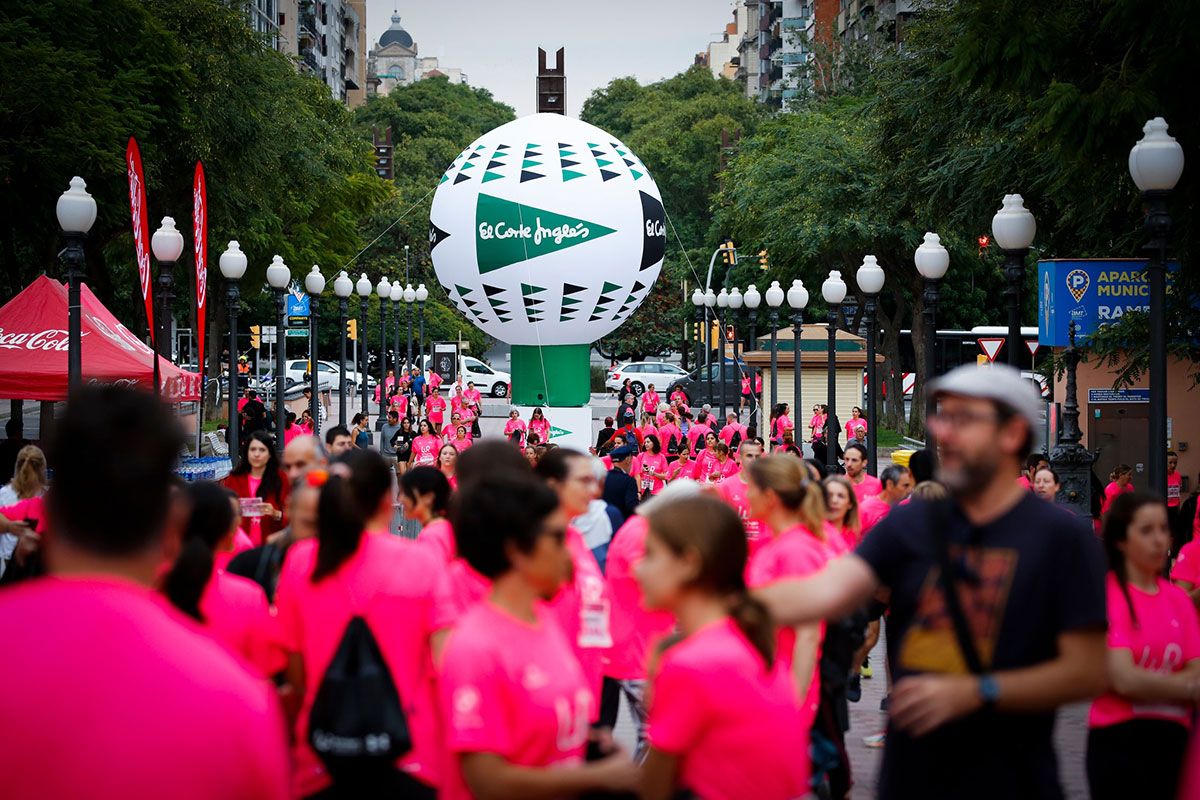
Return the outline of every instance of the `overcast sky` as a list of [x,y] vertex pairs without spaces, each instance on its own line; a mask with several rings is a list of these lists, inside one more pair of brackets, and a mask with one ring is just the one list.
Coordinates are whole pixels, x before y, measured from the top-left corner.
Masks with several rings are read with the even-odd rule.
[[462,68],[472,86],[487,88],[501,101],[513,106],[519,116],[534,113],[538,46],[548,51],[550,63],[557,48],[565,47],[568,114],[576,117],[590,93],[615,78],[632,75],[644,84],[684,71],[732,19],[733,0],[448,0],[415,3],[410,0],[367,0],[369,48],[389,26],[394,7],[398,9],[404,27],[413,37],[422,56],[437,56],[442,67]]

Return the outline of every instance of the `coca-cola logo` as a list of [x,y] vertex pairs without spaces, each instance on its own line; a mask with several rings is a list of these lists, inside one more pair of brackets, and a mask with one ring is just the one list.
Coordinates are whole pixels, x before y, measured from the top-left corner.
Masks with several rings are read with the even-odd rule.
[[150,286],[150,270],[149,255],[145,238],[145,211],[143,206],[144,190],[134,152],[131,148],[127,153],[127,163],[134,238],[139,271],[140,287],[144,299],[149,298]]
[[[69,345],[68,330],[59,329],[47,329],[35,332],[9,333],[0,327],[0,349],[18,350],[23,349],[33,351],[52,352],[67,352]],[[82,332],[80,337],[88,335],[88,332]]]
[[205,306],[207,285],[207,269],[205,248],[206,208],[202,181],[198,180],[194,187],[194,251],[196,271],[196,277],[197,311],[202,310]]

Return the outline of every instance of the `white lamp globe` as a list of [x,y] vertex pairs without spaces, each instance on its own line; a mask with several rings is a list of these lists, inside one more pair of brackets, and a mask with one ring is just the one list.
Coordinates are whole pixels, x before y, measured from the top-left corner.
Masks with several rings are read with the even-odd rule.
[[876,295],[880,293],[884,285],[886,276],[884,271],[877,261],[876,257],[872,255],[866,255],[855,276],[859,288],[865,295]]
[[418,302],[422,303],[428,300],[429,292],[424,283],[418,285],[415,291],[415,297]]
[[237,281],[243,277],[246,271],[248,261],[246,255],[241,251],[239,241],[231,240],[228,244],[227,248],[221,255],[219,259],[219,268],[222,275],[226,280]]
[[1145,123],[1143,138],[1136,143],[1129,153],[1129,172],[1140,191],[1168,191],[1174,188],[1180,177],[1184,166],[1184,155],[1181,145],[1167,132],[1168,126],[1163,117],[1157,117]]
[[285,289],[289,284],[291,280],[291,275],[290,270],[284,262],[281,256],[275,255],[272,260],[266,271],[266,277],[269,285],[274,289]]
[[167,216],[162,219],[159,229],[155,231],[151,238],[151,248],[156,259],[161,262],[176,262],[180,257],[184,248],[184,242],[183,235],[175,228],[175,222],[172,217]]
[[1036,231],[1036,221],[1033,215],[1025,208],[1022,196],[1018,194],[1008,194],[1003,198],[1002,206],[993,217],[992,224],[993,237],[1002,250],[1011,251],[1027,250],[1032,244]]
[[809,294],[807,290],[804,286],[802,280],[797,278],[793,282],[787,293],[787,300],[788,304],[792,309],[799,310],[803,310],[807,306],[809,299]]
[[403,290],[403,299],[405,303],[410,304],[416,300],[416,291],[411,284],[407,284]]
[[940,280],[945,276],[949,265],[949,253],[940,242],[940,238],[936,233],[928,232],[924,235],[924,241],[917,249],[914,256],[914,260],[919,273],[927,280]]
[[63,231],[67,233],[77,233],[86,234],[94,223],[97,213],[97,206],[95,200],[86,190],[86,182],[80,177],[76,176],[71,179],[68,189],[58,199],[56,206],[56,215]]
[[845,298],[847,291],[847,287],[841,276],[840,271],[832,270],[822,285],[822,295],[826,303],[832,307],[839,305]]
[[354,284],[343,269],[334,281],[334,294],[339,298],[346,299],[354,292]]
[[724,287],[717,295],[716,302],[718,308],[724,308],[728,307],[728,301],[729,297],[728,292]]
[[305,287],[308,294],[313,295],[320,295],[324,290],[326,282],[317,265],[313,265],[311,270],[305,278]]
[[388,299],[391,292],[391,285],[386,277],[382,277],[376,287],[376,294],[382,299]]
[[728,305],[730,309],[739,310],[743,305],[744,299],[739,288],[735,287],[729,292]]
[[716,294],[710,286],[704,294],[704,305],[709,308],[712,308],[716,306]]
[[778,308],[784,302],[785,294],[778,281],[773,281],[766,293],[766,300],[768,305],[772,308]]
[[402,286],[398,280],[391,284],[389,294],[390,300],[394,303],[398,303],[403,299],[404,291]]
[[360,278],[356,284],[356,291],[360,298],[367,298],[372,294],[373,286],[370,280],[365,273],[362,273]]
[[703,307],[704,303],[704,293],[701,289],[697,288],[693,291],[691,298],[693,305],[697,308]]
[[762,297],[755,284],[750,284],[747,289],[744,295],[745,305],[748,310],[755,310],[761,305]]

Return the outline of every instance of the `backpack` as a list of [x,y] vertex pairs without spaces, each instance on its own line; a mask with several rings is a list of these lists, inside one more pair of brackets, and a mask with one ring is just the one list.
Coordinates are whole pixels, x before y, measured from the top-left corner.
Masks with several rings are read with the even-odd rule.
[[728,445],[731,452],[736,452],[742,440],[742,436],[740,430],[736,430],[731,437]]
[[412,749],[412,738],[404,710],[390,670],[364,617],[356,615],[348,622],[342,638],[317,691],[310,714],[308,741],[336,784],[369,786],[395,771],[394,762]]
[[678,456],[680,450],[680,446],[678,437],[672,435],[667,443],[666,451],[669,456]]

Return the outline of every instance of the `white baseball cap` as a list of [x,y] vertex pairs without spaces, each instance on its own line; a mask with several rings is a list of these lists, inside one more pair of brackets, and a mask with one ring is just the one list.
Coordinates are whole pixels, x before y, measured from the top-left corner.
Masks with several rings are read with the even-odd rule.
[[1032,450],[1038,450],[1041,444],[1043,401],[1032,379],[1027,379],[1016,369],[1008,365],[996,364],[985,366],[970,364],[958,367],[933,381],[930,387],[935,399],[947,395],[986,399],[990,400],[1009,409],[1026,420],[1030,428]]

